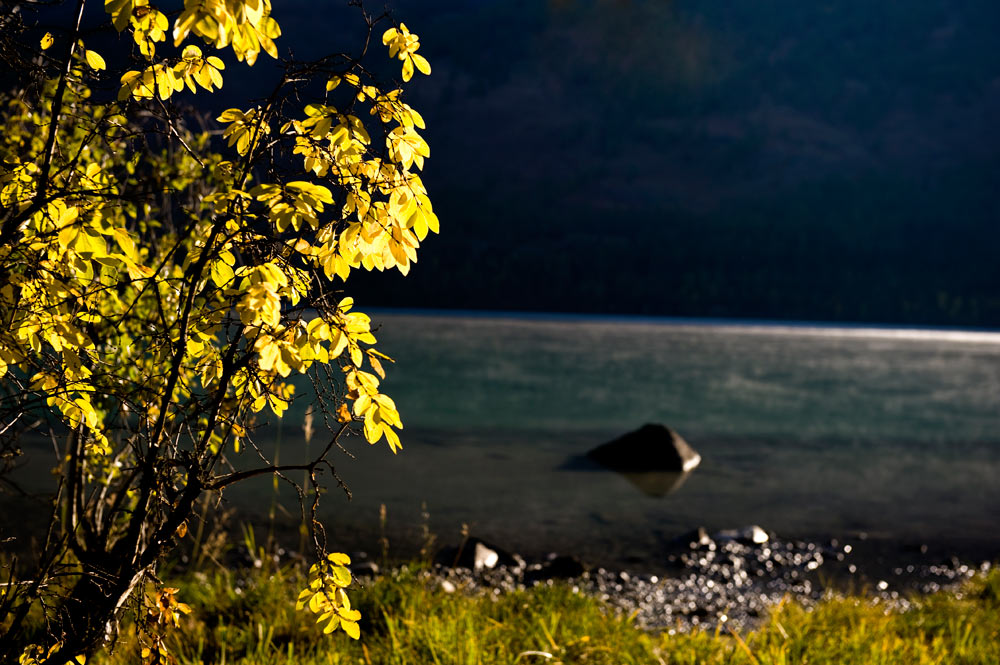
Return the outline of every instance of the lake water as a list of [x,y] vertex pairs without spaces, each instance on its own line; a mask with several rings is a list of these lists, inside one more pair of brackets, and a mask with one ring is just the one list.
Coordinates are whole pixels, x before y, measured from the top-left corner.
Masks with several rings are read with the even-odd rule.
[[[393,456],[385,445],[369,446],[358,436],[344,441],[354,458],[337,453],[336,470],[353,491],[353,501],[332,490],[322,513],[334,544],[372,543],[380,504],[387,506],[391,548],[411,548],[424,521],[445,541],[457,541],[462,523],[474,534],[522,552],[571,551],[607,563],[654,559],[671,538],[698,525],[712,530],[756,524],[786,537],[848,536],[860,533],[897,541],[942,543],[956,551],[971,545],[1000,553],[1000,337],[999,333],[559,317],[476,316],[381,313],[374,316],[381,349],[396,359],[383,389],[397,401],[405,426],[402,452]],[[661,498],[646,495],[624,476],[572,465],[573,458],[649,421],[673,426],[701,455],[703,461],[679,489]],[[303,442],[295,414],[277,429],[283,462],[298,458]],[[245,490],[231,494],[241,504],[251,496]]]

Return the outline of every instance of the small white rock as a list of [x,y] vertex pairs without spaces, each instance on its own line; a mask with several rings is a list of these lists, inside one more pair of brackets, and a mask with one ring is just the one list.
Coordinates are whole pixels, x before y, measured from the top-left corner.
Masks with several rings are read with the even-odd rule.
[[495,551],[487,547],[481,543],[477,542],[475,547],[474,566],[477,571],[483,568],[493,569],[499,561],[499,554]]

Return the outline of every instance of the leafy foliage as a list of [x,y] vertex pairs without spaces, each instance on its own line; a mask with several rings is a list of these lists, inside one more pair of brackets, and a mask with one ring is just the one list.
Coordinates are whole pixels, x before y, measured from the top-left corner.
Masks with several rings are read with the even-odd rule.
[[[393,453],[400,448],[401,415],[379,384],[385,374],[370,321],[337,286],[357,270],[410,270],[422,240],[439,225],[418,172],[429,154],[421,116],[402,101],[402,89],[381,89],[356,56],[334,55],[315,63],[288,62],[274,93],[261,105],[221,112],[222,142],[207,131],[192,131],[176,100],[184,94],[221,89],[227,51],[250,67],[262,52],[276,59],[279,29],[268,0],[187,0],[179,12],[141,0],[106,0],[107,31],[132,34],[132,54],[107,59],[80,41],[81,1],[75,26],[64,33],[37,35],[23,25],[5,38],[37,46],[36,65],[20,73],[23,88],[3,98],[0,150],[0,411],[5,460],[17,459],[21,442],[45,434],[56,444],[62,484],[55,490],[50,528],[40,556],[11,568],[0,596],[0,626],[16,632],[30,611],[42,611],[49,620],[49,646],[22,652],[41,663],[59,663],[92,651],[114,633],[115,621],[182,533],[198,497],[257,475],[305,469],[313,498],[309,518],[318,552],[325,555],[325,539],[315,517],[322,472],[334,470],[327,457],[354,421],[370,444],[385,439]],[[331,437],[320,455],[304,464],[279,466],[254,444],[253,431],[268,414],[281,418],[294,398],[293,375],[309,376]],[[356,638],[358,617],[343,591],[351,582],[341,554],[317,563],[308,607]],[[402,79],[429,70],[415,36],[402,26],[384,31],[390,54],[403,60]],[[161,589],[151,611],[155,624],[174,625],[186,606],[175,601],[173,589]],[[260,466],[237,471],[227,458],[251,446]],[[159,637],[141,653],[148,663],[165,657]],[[121,71],[117,94],[106,94],[103,83]],[[316,101],[292,113],[293,100],[312,96]],[[360,117],[366,106],[375,122],[367,128]],[[364,15],[371,31],[379,19]]]
[[351,574],[347,566],[351,560],[347,555],[340,553],[333,553],[310,568],[308,588],[301,591],[295,609],[307,609],[318,616],[317,623],[325,623],[324,633],[330,633],[340,628],[352,638],[359,639],[360,633],[358,622],[361,618],[361,613],[351,608],[351,604],[345,590],[351,583]]

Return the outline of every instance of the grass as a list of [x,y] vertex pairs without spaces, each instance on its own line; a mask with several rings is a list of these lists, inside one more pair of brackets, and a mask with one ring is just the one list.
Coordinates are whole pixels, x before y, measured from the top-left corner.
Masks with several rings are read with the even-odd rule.
[[[294,599],[303,579],[296,568],[266,569],[187,574],[169,583],[182,589],[177,596],[196,609],[170,637],[169,649],[181,665],[204,663],[234,665],[437,664],[546,663],[627,664],[854,664],[991,664],[1000,663],[1000,569],[974,580],[960,590],[916,598],[908,611],[891,611],[883,604],[861,597],[826,600],[810,611],[789,602],[777,608],[760,629],[741,636],[727,632],[696,632],[676,635],[647,633],[633,626],[629,617],[613,615],[596,599],[580,595],[564,584],[504,594],[445,592],[413,566],[352,592],[353,601],[364,615],[361,641],[353,641],[339,631],[325,636],[306,613],[294,610]],[[101,655],[91,663],[114,665],[138,662],[136,644],[123,641],[113,655]]]

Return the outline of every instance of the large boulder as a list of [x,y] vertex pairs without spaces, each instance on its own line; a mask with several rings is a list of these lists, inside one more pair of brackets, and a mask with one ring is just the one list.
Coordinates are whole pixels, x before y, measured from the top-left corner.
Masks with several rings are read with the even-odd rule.
[[646,424],[641,428],[595,448],[586,454],[589,458],[607,468],[624,473],[659,472],[667,471],[684,473],[693,470],[701,461],[700,455],[678,434],[672,429],[661,424]]

